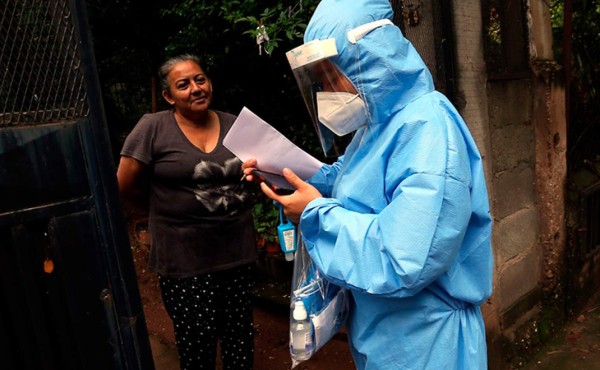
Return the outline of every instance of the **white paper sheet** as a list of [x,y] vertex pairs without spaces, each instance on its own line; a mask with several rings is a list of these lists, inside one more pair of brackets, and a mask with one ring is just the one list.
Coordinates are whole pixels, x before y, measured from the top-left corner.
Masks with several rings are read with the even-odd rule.
[[315,330],[315,350],[318,350],[336,334],[346,319],[348,306],[348,291],[344,289],[341,289],[323,311],[322,311],[316,315],[311,315],[311,319]]
[[285,167],[289,168],[301,178],[305,180],[314,175],[324,164],[297,146],[262,119],[248,109],[244,107],[222,143],[234,154],[243,161],[253,158],[257,160],[259,170],[280,174]]

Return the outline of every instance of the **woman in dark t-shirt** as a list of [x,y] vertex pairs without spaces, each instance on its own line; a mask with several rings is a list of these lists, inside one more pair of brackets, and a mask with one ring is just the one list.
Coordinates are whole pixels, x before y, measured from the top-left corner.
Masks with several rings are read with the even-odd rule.
[[149,268],[158,273],[163,302],[173,322],[181,369],[215,369],[216,346],[219,341],[224,369],[252,369],[254,348],[252,314],[253,269],[256,253],[249,184],[239,180],[242,176],[241,163],[221,142],[235,120],[235,115],[209,109],[212,99],[212,84],[200,66],[198,58],[192,55],[184,55],[168,60],[159,70],[164,99],[172,106],[171,110],[144,115],[125,140],[117,173],[121,193],[126,200],[141,201],[149,207],[149,223],[152,241]]

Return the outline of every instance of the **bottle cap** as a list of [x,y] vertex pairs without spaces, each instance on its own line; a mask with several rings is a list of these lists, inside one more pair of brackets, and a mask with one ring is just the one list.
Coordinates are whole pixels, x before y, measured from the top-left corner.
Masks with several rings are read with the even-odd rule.
[[307,314],[303,301],[299,300],[295,302],[295,306],[292,315],[294,320],[306,320],[307,316]]

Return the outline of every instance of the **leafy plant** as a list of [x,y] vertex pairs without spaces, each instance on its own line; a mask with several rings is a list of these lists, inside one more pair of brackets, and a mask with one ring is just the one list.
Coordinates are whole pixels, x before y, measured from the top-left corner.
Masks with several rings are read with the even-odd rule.
[[279,219],[279,212],[271,200],[264,198],[254,206],[252,213],[253,213],[255,229],[258,235],[259,242],[263,242],[270,243],[277,242],[277,227]]
[[270,55],[273,51],[284,39],[288,41],[294,41],[302,38],[308,17],[307,13],[312,12],[317,2],[308,2],[313,4],[307,8],[302,5],[302,1],[298,1],[294,7],[285,5],[284,3],[277,3],[271,8],[267,7],[263,10],[259,17],[253,16],[243,16],[236,19],[234,15],[230,19],[237,23],[244,23],[251,28],[243,33],[248,34],[254,39],[257,39],[263,32],[268,36],[265,40],[265,51]]

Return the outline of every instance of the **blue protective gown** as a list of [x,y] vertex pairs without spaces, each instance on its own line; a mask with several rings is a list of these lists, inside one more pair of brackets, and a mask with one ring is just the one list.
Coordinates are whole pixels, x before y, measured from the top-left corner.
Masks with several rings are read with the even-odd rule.
[[353,45],[346,39],[346,31],[371,21],[393,17],[389,0],[324,0],[317,8],[305,32],[305,41],[335,37],[339,55],[331,59],[352,82],[368,105],[369,119],[367,126],[357,131],[345,154],[334,164],[325,166],[308,181],[325,195],[309,203],[301,216],[300,227],[308,250],[318,269],[332,282],[350,290],[352,294],[349,320],[347,326],[352,353],[358,369],[477,369],[487,369],[485,330],[479,306],[491,295],[493,260],[490,242],[491,222],[484,172],[480,155],[466,124],[446,97],[434,90],[430,73],[411,43],[404,38],[396,26],[388,25],[375,29]]

